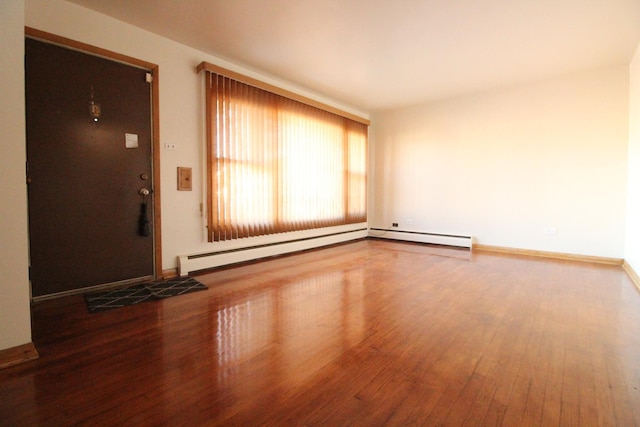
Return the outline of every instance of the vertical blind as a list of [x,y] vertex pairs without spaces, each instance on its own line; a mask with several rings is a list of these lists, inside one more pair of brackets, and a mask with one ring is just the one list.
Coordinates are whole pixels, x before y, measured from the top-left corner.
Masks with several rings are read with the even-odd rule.
[[207,70],[208,184],[208,227],[209,241],[221,241],[246,237],[362,222],[366,221],[366,181],[367,125]]

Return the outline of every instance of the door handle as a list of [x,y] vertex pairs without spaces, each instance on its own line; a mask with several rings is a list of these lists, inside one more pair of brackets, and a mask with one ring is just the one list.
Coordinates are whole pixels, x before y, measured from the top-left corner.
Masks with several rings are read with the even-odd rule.
[[151,193],[150,192],[147,188],[143,188],[139,190],[139,194],[143,196],[147,196]]

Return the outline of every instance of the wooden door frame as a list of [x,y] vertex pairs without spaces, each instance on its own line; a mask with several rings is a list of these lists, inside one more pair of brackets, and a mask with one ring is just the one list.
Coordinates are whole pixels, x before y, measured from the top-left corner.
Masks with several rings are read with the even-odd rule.
[[151,154],[152,162],[153,188],[153,218],[154,240],[153,246],[154,276],[158,280],[164,277],[162,266],[161,221],[160,161],[159,157],[160,149],[159,126],[159,69],[158,65],[101,48],[29,27],[25,27],[25,36],[34,39],[85,53],[147,70],[152,74],[151,91],[151,114],[152,150]]

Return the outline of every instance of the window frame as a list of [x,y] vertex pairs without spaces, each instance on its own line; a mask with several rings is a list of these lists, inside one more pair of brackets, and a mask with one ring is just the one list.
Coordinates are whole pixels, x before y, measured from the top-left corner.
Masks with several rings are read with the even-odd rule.
[[[366,222],[367,212],[367,153],[369,120],[325,104],[217,66],[204,62],[197,67],[198,72],[206,71],[206,87],[207,185],[207,233],[209,242],[234,240],[240,238],[325,227]],[[217,114],[220,102],[217,97],[212,101],[215,94],[211,83],[213,78],[222,78],[266,92],[287,103],[293,100],[293,105],[302,104],[315,114],[330,113],[331,120],[338,120],[342,127],[342,193],[339,197],[343,197],[343,217],[321,218],[313,219],[299,227],[292,222],[283,222],[282,205],[275,206],[275,222],[265,225],[256,231],[255,225],[246,227],[246,224],[233,224],[226,214],[233,205],[228,203],[222,210],[217,195],[220,186],[219,179],[225,179],[218,174],[221,169],[220,162],[225,160],[217,151],[220,147],[216,139],[219,132],[219,118]],[[359,149],[364,151],[361,155],[359,171],[354,171],[349,168],[351,164],[349,157],[353,154],[350,145],[354,131],[361,139]],[[360,182],[361,187],[357,196],[362,199],[357,204],[363,209],[357,215],[350,213],[349,190]],[[235,158],[233,153],[226,152],[227,162],[243,163],[247,160]],[[271,181],[277,181],[276,186],[281,186],[281,176],[271,177]],[[275,122],[279,133],[282,125],[278,116]],[[274,203],[282,203],[280,194]],[[275,187],[274,192],[282,191],[281,187]],[[253,162],[247,166],[252,169]],[[224,132],[233,132],[225,128]],[[262,169],[265,165],[257,165]],[[281,169],[277,171],[282,174]]]

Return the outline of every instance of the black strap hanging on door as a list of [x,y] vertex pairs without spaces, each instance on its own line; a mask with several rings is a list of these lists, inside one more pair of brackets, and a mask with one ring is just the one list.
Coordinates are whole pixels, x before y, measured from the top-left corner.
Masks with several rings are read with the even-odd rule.
[[151,235],[151,227],[147,211],[147,197],[149,194],[149,190],[143,189],[139,191],[142,199],[140,207],[140,212],[138,220],[138,233],[140,236],[147,237]]

